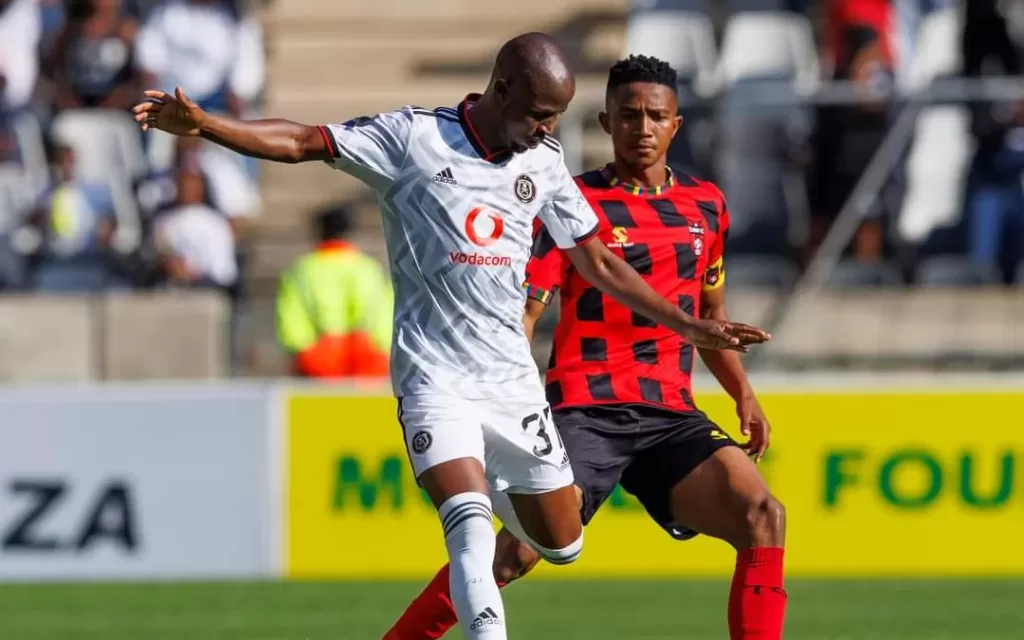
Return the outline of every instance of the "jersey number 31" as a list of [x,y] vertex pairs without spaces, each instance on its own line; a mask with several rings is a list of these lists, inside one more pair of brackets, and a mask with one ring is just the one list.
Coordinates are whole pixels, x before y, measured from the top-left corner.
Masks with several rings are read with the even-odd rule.
[[[551,423],[551,414],[550,407],[544,407],[543,416],[535,413],[523,418],[522,425],[525,432],[530,433],[532,429],[536,428],[536,435],[543,443],[534,447],[533,453],[539,457],[543,457],[552,453],[553,449],[553,444],[548,433],[548,427]],[[564,448],[559,434],[555,428],[554,432],[560,448]]]

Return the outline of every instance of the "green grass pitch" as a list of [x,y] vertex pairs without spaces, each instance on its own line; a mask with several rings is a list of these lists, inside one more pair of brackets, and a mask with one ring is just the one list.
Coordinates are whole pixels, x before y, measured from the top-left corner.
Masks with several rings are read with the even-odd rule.
[[[281,583],[148,584],[140,585],[0,585],[0,639],[23,640],[376,640],[422,585],[409,583]],[[788,586],[790,601],[786,640],[1007,640],[1024,638],[1024,580],[958,581],[791,581]],[[726,640],[724,616],[728,585],[721,581],[654,582],[592,581],[587,582],[526,580],[505,590],[511,640],[558,638],[576,640],[649,639]],[[461,636],[456,630],[447,637],[457,640]]]

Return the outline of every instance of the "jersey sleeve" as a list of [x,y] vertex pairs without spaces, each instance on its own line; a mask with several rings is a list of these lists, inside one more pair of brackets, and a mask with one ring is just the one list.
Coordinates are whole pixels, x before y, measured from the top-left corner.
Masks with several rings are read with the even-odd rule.
[[531,258],[527,265],[524,287],[528,298],[536,300],[548,305],[560,287],[565,276],[567,262],[563,253],[557,246],[545,227],[541,226],[536,234]]
[[720,202],[719,229],[714,242],[710,250],[708,266],[702,277],[702,288],[706,291],[714,290],[724,286],[725,280],[724,255],[724,248],[730,226],[730,217],[727,204],[723,196]]
[[539,212],[539,216],[554,243],[558,248],[567,249],[580,245],[598,233],[598,218],[585,198],[566,167],[560,152],[558,162],[555,168],[554,192]]
[[355,118],[344,123],[323,125],[318,128],[330,152],[332,159],[329,163],[335,168],[354,176],[376,190],[384,189],[397,178],[405,163],[412,134],[414,116],[410,108],[404,108],[397,111],[383,113],[373,116]]

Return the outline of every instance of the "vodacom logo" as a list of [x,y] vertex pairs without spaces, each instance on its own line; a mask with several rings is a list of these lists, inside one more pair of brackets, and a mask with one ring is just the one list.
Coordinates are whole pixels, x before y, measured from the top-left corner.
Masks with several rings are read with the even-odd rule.
[[[497,211],[484,207],[476,207],[468,213],[465,223],[465,232],[470,241],[481,247],[487,247],[493,245],[502,236],[504,228],[504,222],[501,216]],[[478,220],[482,217],[487,219],[491,222],[490,232],[486,233],[486,223],[478,225]],[[480,226],[485,228],[478,231]]]

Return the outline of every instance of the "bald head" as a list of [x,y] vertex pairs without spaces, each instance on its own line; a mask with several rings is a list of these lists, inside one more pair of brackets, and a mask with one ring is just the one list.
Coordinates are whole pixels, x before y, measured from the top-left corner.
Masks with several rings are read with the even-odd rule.
[[575,92],[575,79],[564,52],[554,39],[545,34],[534,32],[517,36],[503,45],[497,55],[490,84],[485,94],[486,102],[494,107],[491,116],[502,121],[496,124],[504,145],[518,152],[537,147],[553,130],[558,116],[566,110]]
[[573,93],[575,86],[575,79],[564,52],[555,40],[547,34],[532,32],[515,37],[503,45],[497,55],[494,72],[495,78],[502,78],[511,83],[527,82],[536,92],[556,88]]

